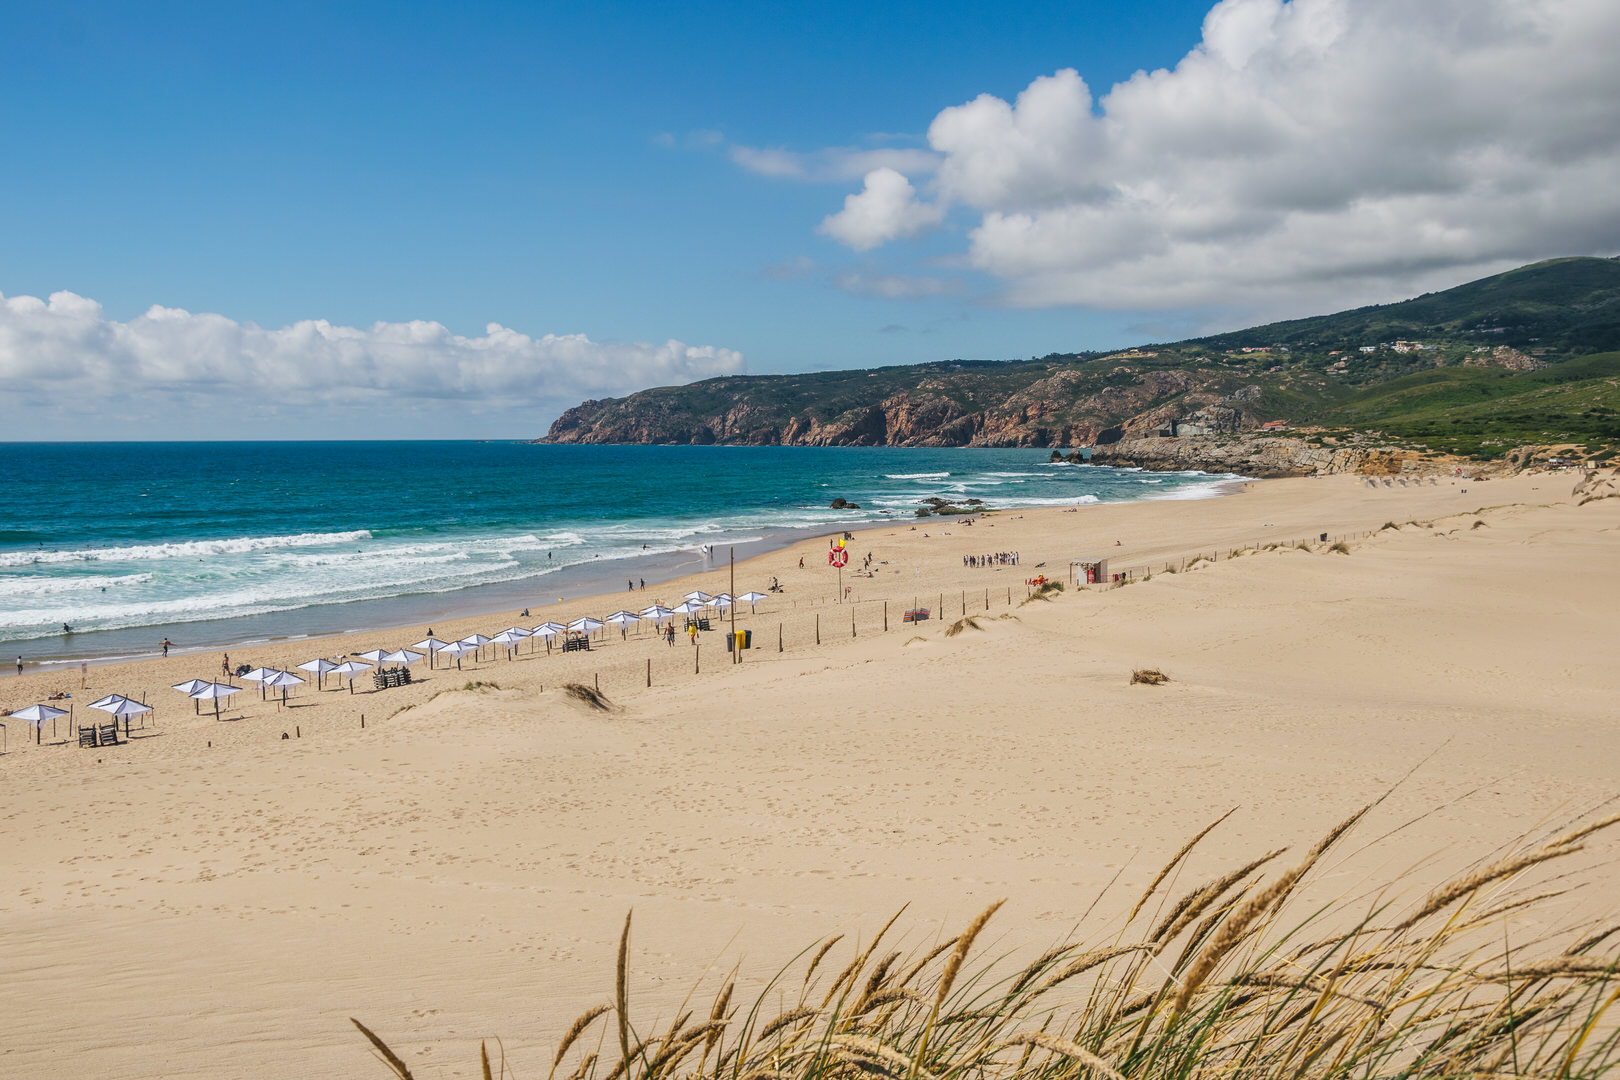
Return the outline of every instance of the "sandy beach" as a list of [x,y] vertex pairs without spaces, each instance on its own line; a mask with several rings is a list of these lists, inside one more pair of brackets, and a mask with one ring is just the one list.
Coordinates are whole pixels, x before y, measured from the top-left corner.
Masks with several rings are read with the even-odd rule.
[[[733,665],[718,631],[668,645],[647,631],[607,631],[590,653],[549,653],[539,643],[449,668],[416,664],[411,687],[298,687],[284,707],[251,688],[201,714],[171,683],[220,677],[219,653],[136,663],[0,677],[0,707],[14,710],[69,690],[77,721],[100,696],[117,692],[157,706],[123,746],[91,749],[9,718],[0,770],[0,1077],[384,1076],[347,1019],[355,1015],[390,1040],[420,1076],[476,1076],[478,1039],[499,1037],[518,1076],[544,1076],[559,1033],[584,1007],[609,997],[618,931],[634,907],[633,972],[644,1008],[673,1010],[697,978],[738,963],[767,972],[822,936],[873,932],[902,904],[914,943],[1007,896],[994,928],[999,948],[1040,950],[1068,933],[1086,912],[1115,913],[1189,835],[1234,806],[1239,809],[1191,858],[1194,878],[1281,845],[1306,845],[1344,815],[1389,791],[1326,882],[1352,894],[1366,881],[1403,872],[1420,889],[1507,840],[1590,810],[1619,792],[1620,498],[1573,499],[1576,472],[1377,488],[1349,476],[1247,483],[1222,498],[999,512],[970,525],[938,517],[857,531],[845,603],[821,537],[737,565],[735,591],[785,587],[736,619],[756,646]],[[442,640],[731,589],[725,568],[645,589],[434,625]],[[230,661],[276,667],[420,641],[427,626],[254,648]],[[1610,910],[1620,879],[1605,841],[1558,910],[1569,917]],[[1096,556],[1137,581],[1028,601],[1030,577],[1068,578],[1070,560]],[[561,690],[566,682],[598,686],[612,708],[596,711]],[[965,567],[962,556],[1013,551],[1018,566]],[[1136,667],[1165,671],[1165,686],[1130,685]],[[901,621],[913,605],[932,609],[927,623]],[[965,613],[978,625],[945,633]]]

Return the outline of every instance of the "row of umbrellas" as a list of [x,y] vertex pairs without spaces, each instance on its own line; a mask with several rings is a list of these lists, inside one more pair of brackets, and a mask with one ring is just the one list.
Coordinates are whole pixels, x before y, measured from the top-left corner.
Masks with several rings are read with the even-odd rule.
[[[548,641],[562,633],[592,634],[610,623],[624,629],[633,623],[647,621],[657,626],[679,615],[695,615],[709,607],[723,612],[737,603],[748,603],[752,612],[767,595],[752,591],[737,597],[693,591],[672,607],[653,604],[637,612],[619,610],[601,620],[586,616],[565,624],[549,621],[529,629],[511,626],[492,637],[475,633],[457,641],[447,642],[431,636],[403,650],[378,649],[358,654],[358,658],[339,662],[318,658],[297,666],[316,675],[319,684],[329,673],[348,680],[351,694],[355,676],[371,669],[371,665],[394,664],[407,666],[422,659],[442,655],[457,659],[469,653],[477,654],[484,646],[501,646],[510,650],[524,639],[538,637]],[[197,701],[213,700],[216,719],[219,714],[219,702],[244,688],[195,678],[171,687]],[[255,668],[240,677],[258,683],[262,690],[281,689],[284,702],[289,688],[306,683],[304,679],[280,669]],[[129,717],[151,712],[153,707],[115,693],[90,705],[125,721],[127,734]],[[41,737],[43,723],[68,715],[70,711],[36,703],[10,715],[36,727],[36,743]]]
[[[694,615],[709,607],[724,611],[737,603],[749,603],[751,610],[767,595],[750,591],[734,599],[728,594],[712,595],[695,591],[686,595],[680,604],[670,607],[655,604],[636,612],[625,610],[616,611],[602,619],[586,616],[564,624],[548,621],[532,628],[510,627],[491,637],[476,633],[455,641],[448,642],[431,636],[404,649],[393,652],[379,649],[357,655],[376,664],[391,663],[407,666],[422,659],[443,655],[457,660],[469,653],[477,655],[484,646],[499,646],[510,650],[526,638],[541,638],[547,641],[564,633],[592,634],[611,623],[623,629],[636,622],[647,621],[659,625],[678,615]],[[321,675],[338,670],[341,666],[325,660],[315,660],[298,666]]]
[[[152,711],[153,707],[121,695],[113,694],[91,703],[90,707],[107,712],[116,720],[121,717],[125,720],[127,735],[129,718]],[[62,709],[42,704],[35,704],[11,713],[11,717],[32,724],[36,729],[36,744],[41,740],[43,723],[47,721],[53,722],[59,718],[70,714],[71,709]]]

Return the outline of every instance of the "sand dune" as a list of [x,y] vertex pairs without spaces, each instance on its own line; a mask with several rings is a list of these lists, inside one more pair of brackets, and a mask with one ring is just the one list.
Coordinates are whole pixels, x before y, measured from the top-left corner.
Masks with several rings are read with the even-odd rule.
[[[743,957],[765,970],[827,933],[872,931],[905,902],[914,935],[957,924],[997,896],[1011,899],[994,926],[1002,946],[1040,948],[1065,935],[1087,909],[1115,913],[1185,838],[1228,808],[1241,808],[1193,856],[1193,877],[1281,844],[1305,845],[1348,812],[1394,787],[1317,888],[1352,893],[1374,874],[1409,871],[1419,889],[1504,840],[1586,810],[1616,794],[1620,499],[1574,505],[1570,477],[1541,475],[1470,485],[1370,490],[1347,478],[1259,483],[1224,499],[1004,513],[969,527],[937,520],[863,531],[852,547],[881,561],[874,579],[849,579],[857,604],[839,605],[817,541],[739,567],[739,591],[778,575],[789,590],[744,619],[760,646],[734,667],[712,633],[699,653],[633,634],[589,654],[502,656],[380,693],[300,690],[286,710],[244,691],[224,722],[200,715],[168,683],[215,674],[219,661],[184,658],[92,670],[88,689],[59,674],[0,679],[0,704],[16,709],[65,684],[80,704],[109,691],[143,695],[160,709],[126,747],[34,746],[14,721],[0,766],[0,926],[0,1077],[382,1076],[346,1019],[357,1015],[389,1039],[421,1075],[474,1075],[477,1039],[499,1035],[519,1076],[543,1076],[556,1035],[580,1009],[609,995],[613,951],[626,909],[636,909],[635,989],[648,1010],[671,1009],[700,973]],[[1155,572],[1150,581],[1026,603],[1025,578],[1091,553]],[[423,628],[262,649],[238,659],[275,665],[418,640]],[[1595,849],[1586,887],[1557,902],[1568,917],[1609,905],[1619,880]],[[967,611],[979,624],[947,638],[944,620],[902,625],[900,609],[941,599],[949,621]],[[1350,553],[1285,546],[1228,559],[1234,548],[1342,534]],[[509,612],[435,628],[442,637],[495,632],[515,620]],[[1018,568],[964,570],[963,553],[1020,550]],[[567,680],[601,685],[613,708],[595,711],[558,690]],[[663,588],[660,598],[727,587],[714,572]],[[1167,672],[1166,686],[1129,686],[1134,666]],[[611,595],[561,612],[602,614],[619,604]],[[1201,551],[1218,560],[1168,575]]]

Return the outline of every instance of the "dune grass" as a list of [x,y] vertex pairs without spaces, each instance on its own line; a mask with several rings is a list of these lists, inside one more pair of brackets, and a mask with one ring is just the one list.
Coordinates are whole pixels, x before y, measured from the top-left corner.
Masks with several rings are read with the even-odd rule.
[[[1613,925],[1553,932],[1539,908],[1560,891],[1526,895],[1522,874],[1580,851],[1592,835],[1620,821],[1614,816],[1510,847],[1415,900],[1397,900],[1399,880],[1366,901],[1345,900],[1301,913],[1290,901],[1365,810],[1347,819],[1296,861],[1276,850],[1178,895],[1169,886],[1206,829],[1175,854],[1123,920],[1101,930],[1096,940],[1066,942],[1022,966],[975,955],[975,947],[1001,902],[993,903],[956,936],[904,952],[887,941],[899,914],[847,959],[833,959],[840,936],[811,946],[772,979],[751,1004],[732,1004],[734,982],[726,981],[707,1009],[682,1007],[670,1023],[645,1031],[633,1022],[628,993],[629,919],[621,939],[613,998],[587,1009],[560,1040],[547,1080],[911,1080],[1337,1080],[1522,1077],[1595,1080],[1614,1071],[1620,1030],[1609,1013],[1620,993]],[[408,1067],[381,1039],[355,1020],[394,1076],[410,1079]],[[482,1047],[483,1076],[494,1077]]]
[[578,683],[566,683],[562,688],[566,695],[589,708],[601,711],[608,711],[611,707],[609,700],[598,690],[593,687]]
[[1160,669],[1137,669],[1133,670],[1130,684],[1161,685],[1168,682],[1169,678]]

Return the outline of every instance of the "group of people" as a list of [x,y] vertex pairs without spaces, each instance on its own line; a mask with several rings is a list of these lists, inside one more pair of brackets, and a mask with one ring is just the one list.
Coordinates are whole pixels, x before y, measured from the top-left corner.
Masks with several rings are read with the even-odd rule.
[[1020,556],[1018,552],[999,552],[985,555],[963,555],[963,563],[965,567],[980,568],[998,565],[1015,565],[1019,563]]

